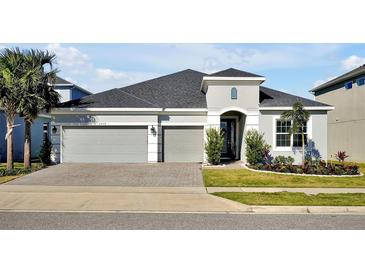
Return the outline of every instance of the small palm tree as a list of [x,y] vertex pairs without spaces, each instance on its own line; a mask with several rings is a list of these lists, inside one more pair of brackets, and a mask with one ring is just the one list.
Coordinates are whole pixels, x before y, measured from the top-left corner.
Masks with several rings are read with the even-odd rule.
[[7,144],[7,169],[9,170],[13,169],[14,164],[13,157],[13,131],[15,118],[17,114],[17,109],[21,92],[21,79],[23,71],[24,60],[19,48],[13,49],[3,49],[0,53],[0,88],[1,92],[0,101],[0,106],[3,110],[5,114],[6,118],[7,130],[6,136]]
[[303,104],[299,102],[295,102],[297,103],[294,103],[291,110],[284,111],[281,115],[281,119],[286,120],[290,120],[291,122],[291,127],[289,132],[291,135],[300,133],[301,134],[302,144],[302,165],[304,165],[305,159],[305,140],[304,129],[306,126],[310,116],[309,111],[305,110]]
[[[56,76],[57,70],[52,69],[55,59],[55,55],[46,51],[34,50],[32,49],[23,51],[24,61],[22,83],[22,93],[20,97],[18,107],[19,115],[24,118],[24,168],[31,168],[31,125],[37,117],[42,111],[48,111],[59,102],[59,93],[53,89]],[[50,69],[46,73],[45,66],[48,65]]]

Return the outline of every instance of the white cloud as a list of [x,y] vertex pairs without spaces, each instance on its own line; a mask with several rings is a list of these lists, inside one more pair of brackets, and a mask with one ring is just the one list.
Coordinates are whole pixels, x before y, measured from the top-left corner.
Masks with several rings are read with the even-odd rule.
[[325,80],[316,80],[313,85],[313,89],[314,88],[325,83],[326,82],[327,82],[335,78],[336,78],[336,76],[332,76],[330,77],[329,77]]
[[355,55],[352,55],[347,58],[343,60],[342,60],[341,64],[343,69],[346,70],[351,70],[356,68],[364,64],[365,64],[365,59],[364,57],[360,57]]
[[57,61],[60,66],[71,67],[75,66],[86,65],[89,61],[89,57],[88,55],[83,53],[77,49],[73,47],[64,47],[60,44],[49,44],[47,47],[48,50],[56,54],[57,58]]
[[114,71],[110,69],[106,68],[97,68],[96,70],[96,74],[100,80],[112,80],[110,79],[116,80],[126,78],[128,78],[126,74],[127,73],[122,72]]
[[325,64],[329,64],[334,65],[339,62],[337,55],[340,45],[315,44],[285,45],[279,44],[268,47],[261,45],[242,44],[238,45],[230,44],[159,44],[150,46],[149,51],[142,48],[138,49],[127,49],[124,53],[120,53],[123,58],[135,63],[147,64],[148,66],[157,67],[171,71],[180,70],[190,68],[206,72],[213,72],[231,67],[256,72],[269,69],[294,68],[300,68],[318,66]]

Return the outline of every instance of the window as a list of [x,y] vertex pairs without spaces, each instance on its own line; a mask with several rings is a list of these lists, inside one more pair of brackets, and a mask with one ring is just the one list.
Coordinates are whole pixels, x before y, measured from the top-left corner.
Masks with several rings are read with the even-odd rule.
[[352,81],[350,82],[345,83],[345,89],[351,89],[352,87]]
[[[297,147],[302,147],[302,141],[301,128],[298,133],[290,135],[292,134],[288,133],[290,132],[291,125],[291,121],[277,119],[275,124],[276,128],[276,133],[275,131],[276,139],[276,144],[275,142],[276,147],[286,148]],[[304,143],[306,146],[308,137],[307,125],[303,128],[304,136]]]
[[289,130],[291,126],[291,121],[281,120],[276,120],[276,147],[290,147],[290,137]]
[[231,87],[231,99],[236,100],[237,98],[237,90],[234,86],[232,89]]
[[365,84],[365,77],[357,79],[357,86],[361,86]]
[[[299,129],[299,133],[295,134],[293,134],[293,147],[302,147],[302,131],[303,130]],[[303,129],[304,135],[304,143],[306,146],[307,142],[307,127],[306,125]]]

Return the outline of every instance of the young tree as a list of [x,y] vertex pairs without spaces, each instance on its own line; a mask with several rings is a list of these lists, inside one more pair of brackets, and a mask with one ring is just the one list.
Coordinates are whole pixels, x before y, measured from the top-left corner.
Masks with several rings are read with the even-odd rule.
[[[22,85],[22,91],[18,106],[19,115],[24,118],[24,168],[31,168],[31,125],[37,117],[40,112],[47,111],[59,102],[59,93],[53,88],[56,77],[57,70],[52,69],[55,59],[55,55],[45,51],[36,50],[30,49],[32,50],[25,50],[22,52],[24,59]],[[49,71],[45,70],[45,65],[49,65]]]
[[13,133],[14,123],[17,112],[17,108],[21,92],[21,81],[23,70],[24,61],[23,56],[18,48],[13,49],[3,49],[0,53],[0,88],[1,92],[0,101],[0,106],[3,110],[5,114],[6,118],[7,130],[5,137],[7,141],[7,169],[9,170],[13,169],[14,164],[13,157]]
[[305,142],[304,127],[306,127],[308,121],[310,116],[309,111],[305,110],[303,104],[299,102],[295,102],[297,103],[294,103],[291,110],[284,111],[281,115],[281,119],[286,120],[290,120],[291,122],[290,135],[297,134],[301,134],[302,146],[302,165],[304,165],[305,159]]

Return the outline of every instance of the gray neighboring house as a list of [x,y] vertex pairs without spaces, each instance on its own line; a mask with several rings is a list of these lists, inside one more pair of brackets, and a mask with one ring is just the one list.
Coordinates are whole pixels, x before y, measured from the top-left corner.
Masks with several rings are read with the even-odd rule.
[[334,154],[338,151],[346,151],[350,156],[347,160],[358,162],[365,162],[365,146],[364,142],[365,130],[365,64],[334,79],[314,88],[310,91],[315,97],[316,101],[332,105],[336,108],[328,114],[328,158],[334,158]]
[[205,162],[204,143],[206,129],[211,127],[220,128],[226,133],[222,155],[224,159],[245,160],[244,134],[250,129],[256,129],[265,134],[266,141],[272,146],[272,155],[292,155],[300,163],[301,155],[298,150],[301,145],[299,136],[289,137],[287,122],[279,120],[280,115],[283,111],[291,108],[294,102],[300,101],[312,113],[307,126],[306,135],[311,144],[310,150],[325,157],[327,153],[327,111],[334,108],[326,104],[303,98],[265,87],[260,85],[265,81],[265,77],[233,68],[211,74],[207,74],[189,69],[122,88],[117,88],[88,96],[62,104],[51,112],[52,117],[51,132],[53,147],[53,159],[56,163],[75,162],[87,163],[92,162],[152,163],[159,162]]
[[[31,146],[32,154],[32,158],[37,158],[43,141],[44,135],[49,133],[49,124],[51,120],[51,116],[48,114],[40,114],[38,118],[35,121],[32,126],[32,142]],[[55,86],[55,90],[59,92],[61,96],[61,102],[65,102],[71,100],[78,99],[84,96],[92,94],[92,93],[79,86],[57,76]],[[14,134],[13,136],[14,140],[14,161],[23,161],[24,132],[24,120],[20,117],[16,117],[15,123]],[[6,142],[5,138],[6,132],[6,120],[5,116],[2,111],[0,114],[0,159],[2,162],[6,161]]]

